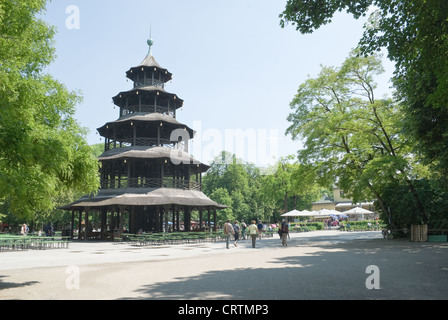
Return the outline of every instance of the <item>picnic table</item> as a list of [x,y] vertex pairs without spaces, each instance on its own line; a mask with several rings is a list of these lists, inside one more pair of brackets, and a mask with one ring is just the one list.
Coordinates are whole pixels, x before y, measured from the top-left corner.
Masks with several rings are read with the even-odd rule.
[[70,237],[55,236],[45,237],[47,236],[42,236],[4,235],[0,235],[0,252],[4,251],[31,250],[53,249],[56,248],[68,248],[70,241]]

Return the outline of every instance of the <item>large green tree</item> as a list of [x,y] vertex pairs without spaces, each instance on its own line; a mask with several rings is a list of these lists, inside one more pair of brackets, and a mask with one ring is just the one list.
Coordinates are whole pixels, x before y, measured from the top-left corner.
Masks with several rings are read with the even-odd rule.
[[[228,218],[245,219],[249,219],[249,217],[256,216],[259,209],[259,205],[256,200],[256,187],[258,174],[253,172],[252,166],[235,157],[237,156],[224,151],[212,161],[211,167],[203,179],[203,189],[205,193],[218,202],[220,196],[231,197],[226,203],[232,205],[231,210],[224,211]],[[220,189],[225,189],[227,193],[225,196]]]
[[290,156],[282,158],[269,170],[271,174],[261,177],[260,190],[261,199],[265,202],[271,204],[275,217],[275,221],[280,221],[280,213],[284,213],[294,209],[311,209],[312,202],[315,202],[320,196],[321,187],[317,184],[317,177],[314,168],[309,165],[304,165],[297,162],[293,162],[294,156]]
[[211,165],[211,167],[203,178],[203,192],[216,201],[224,201],[224,204],[231,205],[231,208],[222,211],[222,217],[247,221],[251,219],[261,219],[264,221],[272,220],[272,206],[261,199],[260,191],[262,180],[262,176],[259,168],[252,164],[248,163],[236,158],[236,156],[223,150],[220,155],[215,158]]
[[397,95],[403,104],[406,120],[402,126],[414,139],[414,146],[437,171],[438,177],[444,179],[444,187],[448,186],[448,94],[448,58],[448,1],[443,0],[288,0],[284,12],[280,14],[280,23],[283,27],[290,22],[300,33],[311,33],[323,25],[330,23],[335,13],[344,10],[356,18],[367,15],[371,9],[370,21],[365,26],[364,33],[358,45],[364,54],[370,54],[382,48],[387,48],[389,59],[397,63],[394,78]]
[[79,94],[69,91],[66,87],[43,70],[54,60],[54,29],[37,17],[45,10],[46,0],[0,0],[0,187],[0,199],[9,202],[9,210],[24,217],[31,217],[34,212],[52,210],[57,204],[57,199],[71,193],[94,193],[98,187],[98,164],[85,139],[86,131],[74,120],[75,107],[81,100]]
[[321,189],[317,184],[317,175],[312,166],[294,163],[292,155],[283,159],[266,170],[262,170],[265,174],[253,164],[243,162],[230,153],[224,151],[212,162],[211,167],[203,179],[203,191],[212,199],[218,202],[229,206],[229,208],[218,212],[218,218],[222,221],[226,219],[235,219],[248,221],[261,219],[265,222],[277,222],[281,219],[280,214],[293,208],[310,209],[312,203],[318,199]]

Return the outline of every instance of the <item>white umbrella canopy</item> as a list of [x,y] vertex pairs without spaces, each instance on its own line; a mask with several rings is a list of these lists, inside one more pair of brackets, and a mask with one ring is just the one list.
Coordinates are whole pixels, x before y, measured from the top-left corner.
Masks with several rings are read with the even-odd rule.
[[281,215],[282,216],[286,217],[291,216],[300,216],[301,214],[301,212],[295,209],[293,210],[288,212]]
[[318,211],[319,212],[319,216],[330,216],[330,215],[335,213],[333,212],[335,211],[331,210],[325,208]]
[[311,216],[312,215],[311,212],[307,211],[308,210],[299,211],[294,209],[294,210],[288,212],[281,215],[282,216],[287,217],[291,216],[292,217]]
[[347,215],[356,215],[358,220],[359,218],[362,220],[364,219],[364,215],[366,214],[370,214],[374,213],[374,212],[364,209],[360,207],[356,207],[346,211],[342,212]]
[[342,212],[345,214],[370,214],[374,212],[358,207],[356,207],[351,209],[347,211]]
[[326,209],[320,209],[322,210],[312,212],[312,216],[316,218],[329,218],[330,216],[330,210]]
[[322,209],[318,211],[313,211],[309,214],[315,218],[330,218],[330,214],[326,211],[328,211],[328,209]]
[[334,210],[332,210],[331,216],[334,218],[335,217],[339,219],[340,218],[345,219],[343,218],[348,218],[348,216],[344,213]]

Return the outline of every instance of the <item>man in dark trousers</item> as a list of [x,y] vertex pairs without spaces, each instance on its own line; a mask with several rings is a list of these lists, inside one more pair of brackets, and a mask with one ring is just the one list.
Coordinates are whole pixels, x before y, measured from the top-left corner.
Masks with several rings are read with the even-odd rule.
[[289,226],[285,219],[282,220],[281,232],[282,230],[281,236],[282,234],[282,244],[283,246],[287,246],[287,240],[289,236]]
[[261,220],[259,220],[257,225],[259,238],[261,241],[262,235],[262,231],[263,225]]

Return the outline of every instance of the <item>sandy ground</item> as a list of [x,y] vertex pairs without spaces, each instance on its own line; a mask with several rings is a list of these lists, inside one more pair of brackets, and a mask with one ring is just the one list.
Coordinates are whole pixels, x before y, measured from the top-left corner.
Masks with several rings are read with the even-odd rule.
[[35,250],[0,253],[0,299],[51,300],[173,299],[197,300],[220,299],[243,300],[278,300],[321,299],[335,300],[358,299],[448,299],[448,243],[422,243],[403,240],[383,240],[379,232],[356,232],[322,231],[292,235],[288,246],[283,248],[278,237],[257,240],[257,248],[253,249],[249,241],[240,241],[239,246],[226,249],[224,243],[202,243],[155,247],[140,247],[102,242],[72,242],[68,249]]

